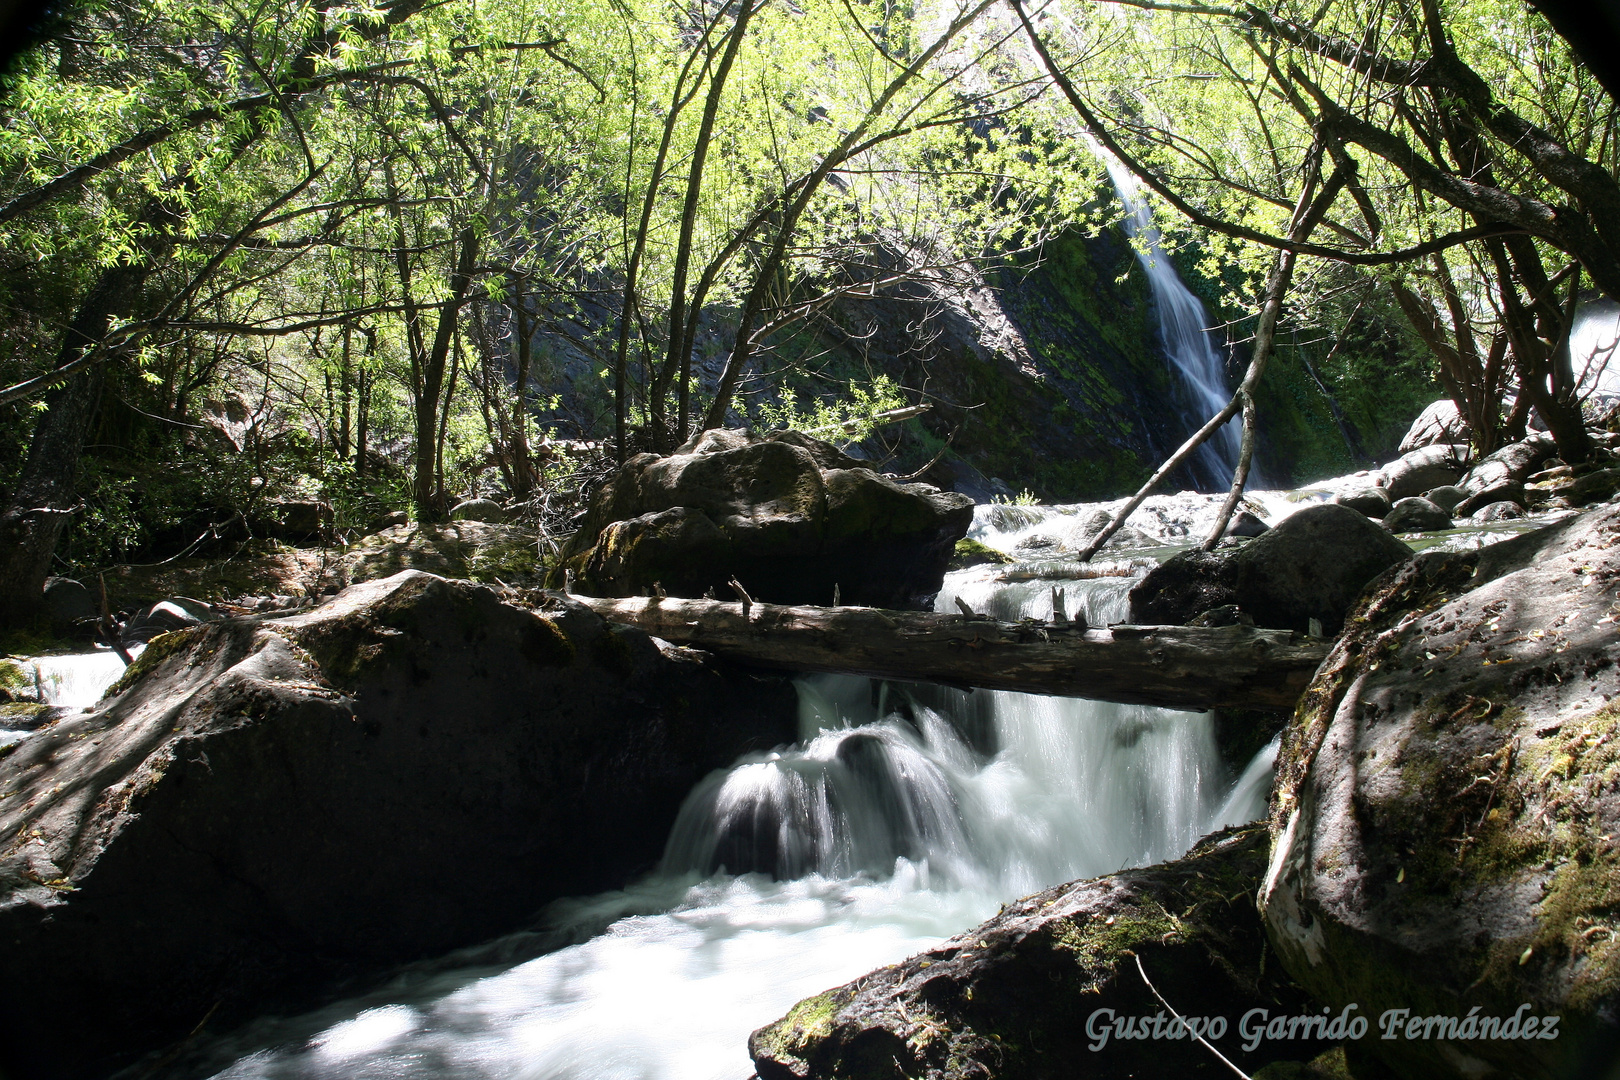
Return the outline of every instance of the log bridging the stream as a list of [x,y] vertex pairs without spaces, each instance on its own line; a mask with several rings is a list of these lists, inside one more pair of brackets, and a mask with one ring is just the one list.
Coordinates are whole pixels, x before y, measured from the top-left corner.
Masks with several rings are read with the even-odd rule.
[[782,606],[667,597],[608,599],[573,596],[610,621],[634,626],[669,642],[776,669],[842,673],[1186,709],[1231,708],[1292,708],[1332,644],[1290,631],[1237,625],[1218,628],[1116,625],[1103,630],[1029,620],[1010,624],[979,616],[847,607]]

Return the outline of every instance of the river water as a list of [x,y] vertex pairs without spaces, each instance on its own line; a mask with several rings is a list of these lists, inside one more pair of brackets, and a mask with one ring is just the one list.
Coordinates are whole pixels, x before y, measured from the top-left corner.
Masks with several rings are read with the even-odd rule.
[[[1177,857],[1209,830],[1261,816],[1270,786],[1272,746],[1239,778],[1221,763],[1209,714],[816,675],[799,680],[801,741],[713,774],[691,793],[670,838],[661,872],[627,890],[553,906],[545,933],[521,935],[402,973],[375,992],[305,1016],[264,1019],[203,1049],[184,1071],[227,1080],[373,1080],[444,1076],[533,1080],[741,1080],[753,1072],[745,1048],[749,1032],[783,1015],[795,1002],[935,944],[993,915],[1001,904],[1053,884]],[[937,605],[954,611],[956,598],[1003,618],[1052,614],[1051,579],[1003,583],[983,568],[950,575]],[[1124,620],[1129,576],[1063,582],[1066,609],[1098,625]],[[1008,547],[1041,513],[1000,514],[982,507],[974,534]]]

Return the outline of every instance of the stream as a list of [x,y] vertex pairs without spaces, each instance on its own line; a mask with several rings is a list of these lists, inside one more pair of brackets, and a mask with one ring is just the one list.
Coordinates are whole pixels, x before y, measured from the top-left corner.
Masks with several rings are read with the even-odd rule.
[[[741,1080],[751,1074],[746,1037],[802,999],[936,944],[994,915],[1001,904],[1051,885],[1177,857],[1206,832],[1263,815],[1275,746],[1266,748],[1240,777],[1218,755],[1211,715],[1038,696],[880,682],[846,675],[800,678],[800,740],[707,777],[688,797],[669,839],[660,872],[625,890],[553,905],[544,916],[545,928],[408,969],[371,993],[307,1015],[264,1018],[189,1055],[182,1074],[233,1080],[373,1080],[426,1077],[664,1080]],[[993,568],[975,568],[950,575],[936,605],[952,611],[957,597],[1003,618],[1051,615],[1051,580],[999,582]],[[1065,583],[1068,610],[1100,625],[1125,619],[1131,577],[1118,573]],[[1056,508],[1001,515],[982,507],[974,535],[1006,547]]]

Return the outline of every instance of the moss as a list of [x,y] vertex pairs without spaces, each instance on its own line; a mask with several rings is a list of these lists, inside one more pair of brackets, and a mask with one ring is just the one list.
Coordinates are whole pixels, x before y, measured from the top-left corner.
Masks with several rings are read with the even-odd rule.
[[149,640],[141,654],[107,690],[105,696],[115,695],[128,689],[189,643],[196,628],[189,628],[159,635]]
[[577,652],[576,644],[557,623],[542,616],[536,616],[525,628],[521,637],[520,649],[525,659],[541,667],[554,666],[561,667],[571,663]]
[[1090,918],[1084,921],[1064,921],[1053,932],[1058,945],[1074,954],[1082,969],[1100,972],[1110,971],[1125,952],[1148,942],[1163,942],[1173,935],[1186,935],[1186,925],[1152,898],[1145,898],[1143,903],[1131,905],[1105,918]]
[[1009,556],[976,540],[966,538],[956,542],[951,560],[948,565],[948,570],[954,571],[985,564],[998,565],[1012,564],[1014,560]]
[[592,657],[603,667],[622,678],[629,678],[634,672],[634,658],[626,637],[627,633],[634,633],[625,627],[610,624],[604,633],[600,635],[592,645]]
[[761,1047],[772,1057],[795,1056],[832,1034],[838,1003],[833,990],[797,1003],[783,1019],[760,1031],[758,1037]]
[[54,706],[32,702],[0,703],[0,728],[9,728],[18,723],[31,723],[42,713],[50,711]]

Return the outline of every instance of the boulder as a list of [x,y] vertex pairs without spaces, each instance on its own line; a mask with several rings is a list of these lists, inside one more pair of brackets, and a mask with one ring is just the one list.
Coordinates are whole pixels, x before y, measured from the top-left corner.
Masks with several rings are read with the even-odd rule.
[[631,459],[594,495],[578,532],[565,548],[550,583],[562,586],[566,571],[574,570],[579,591],[606,596],[638,596],[660,587],[671,595],[697,598],[709,590],[731,598],[728,582],[735,577],[755,600],[784,604],[828,604],[836,586],[844,604],[905,608],[938,591],[955,544],[971,524],[974,504],[968,497],[880,476],[830,445],[795,432],[774,432],[762,437],[735,430],[709,430],[664,459],[647,453]]
[[1449,514],[1453,512],[1457,506],[1469,497],[1469,492],[1456,485],[1443,485],[1424,493],[1423,497]]
[[552,595],[535,612],[503,604],[485,587],[409,572],[348,589],[325,606],[292,618],[219,621],[155,639],[96,711],[72,715],[22,741],[0,764],[0,936],[7,954],[0,1009],[6,1020],[0,1067],[13,1080],[106,1076],[131,1057],[199,1029],[218,1031],[266,1009],[306,1008],[341,979],[361,978],[514,930],[551,899],[618,887],[656,863],[685,794],[709,771],[794,737],[797,705],[787,682],[729,675],[695,653],[662,644]]
[[299,500],[273,503],[266,508],[267,517],[255,523],[264,533],[275,538],[291,542],[303,542],[321,540],[330,535],[334,520],[334,511],[328,503],[311,500]]
[[[1492,492],[1500,492],[1517,485],[1521,487],[1542,465],[1546,460],[1556,454],[1556,448],[1551,439],[1545,436],[1536,436],[1500,448],[1480,460],[1466,473],[1458,485],[1474,499]],[[1476,502],[1476,508],[1486,503]]]
[[449,516],[452,521],[475,521],[494,524],[505,523],[506,515],[501,506],[492,500],[484,498],[472,498],[459,503],[450,510]]
[[1451,528],[1452,519],[1445,509],[1426,498],[1418,497],[1408,497],[1397,500],[1383,520],[1385,527],[1395,533],[1439,530]]
[[45,580],[41,612],[49,626],[61,630],[69,629],[77,622],[96,618],[99,614],[98,605],[88,589],[79,581],[63,577],[50,577]]
[[[1311,995],[1333,1009],[1353,1001],[1377,1023],[1391,1009],[1388,1034],[1362,1044],[1403,1077],[1603,1077],[1620,1055],[1620,869],[1620,684],[1614,620],[1620,609],[1620,507],[1605,507],[1471,553],[1428,552],[1376,582],[1303,698],[1283,742],[1272,814],[1273,856],[1261,895],[1269,937],[1282,964]],[[1503,1037],[1503,1023],[1520,1036],[1534,1015],[1534,1037]]]
[[1471,428],[1468,422],[1460,413],[1454,401],[1449,398],[1442,398],[1428,405],[1413,423],[1399,445],[1399,451],[1404,454],[1410,451],[1438,444],[1448,445],[1469,441]]
[[1511,503],[1522,508],[1525,504],[1527,497],[1525,486],[1521,483],[1510,481],[1505,481],[1468,497],[1453,508],[1453,514],[1457,517],[1470,517],[1480,508],[1500,503]]
[[1381,487],[1369,487],[1339,494],[1334,497],[1334,502],[1351,508],[1370,518],[1383,518],[1388,512],[1393,503],[1388,491]]
[[416,569],[443,576],[493,583],[499,581],[507,584],[537,581],[542,570],[537,532],[525,528],[473,521],[458,521],[439,525],[395,525],[363,538],[346,548],[339,563],[348,582],[355,583],[391,576],[405,569]]
[[158,636],[219,619],[221,615],[213,606],[204,602],[184,597],[171,597],[140,608],[124,621],[120,631],[120,638],[126,644],[149,641]]
[[1578,476],[1570,487],[1562,493],[1572,506],[1578,507],[1586,506],[1609,498],[1620,490],[1620,468],[1596,469]]
[[406,525],[409,521],[408,513],[402,509],[380,515],[371,522],[367,530],[368,534],[380,532],[389,528]]
[[1403,498],[1420,495],[1427,490],[1454,482],[1464,475],[1465,469],[1463,464],[1469,452],[1468,444],[1437,444],[1410,451],[1383,468],[1387,490],[1391,499],[1397,501]]
[[1269,530],[1270,526],[1256,515],[1246,510],[1238,510],[1228,523],[1223,533],[1223,537],[1256,537]]
[[1316,1039],[1264,1041],[1245,1054],[1237,1025],[1249,1009],[1263,1010],[1267,1017],[1312,1012],[1302,996],[1263,961],[1263,933],[1252,897],[1266,858],[1263,830],[1249,826],[1213,835],[1179,861],[1057,887],[1014,902],[984,924],[935,948],[796,1005],[784,1018],[754,1033],[748,1043],[759,1080],[822,1080],[882,1077],[1124,1080],[1128,1077],[1229,1075],[1206,1049],[1184,1033],[1166,1037],[1167,1011],[1154,994],[1155,989],[1184,1017],[1223,1018],[1224,1033],[1209,1040],[1236,1064],[1249,1071],[1279,1058],[1308,1058],[1329,1044]]
[[1487,524],[1499,521],[1521,519],[1524,515],[1524,511],[1520,505],[1512,501],[1504,501],[1488,503],[1472,513],[1469,520],[1474,524]]
[[1302,509],[1242,546],[1207,553],[1194,549],[1178,554],[1151,571],[1130,590],[1131,622],[1179,625],[1211,609],[1234,603],[1260,626],[1309,632],[1311,619],[1318,619],[1327,634],[1336,634],[1349,607],[1365,585],[1389,567],[1411,557],[1412,550],[1362,514],[1346,506],[1328,503]]

